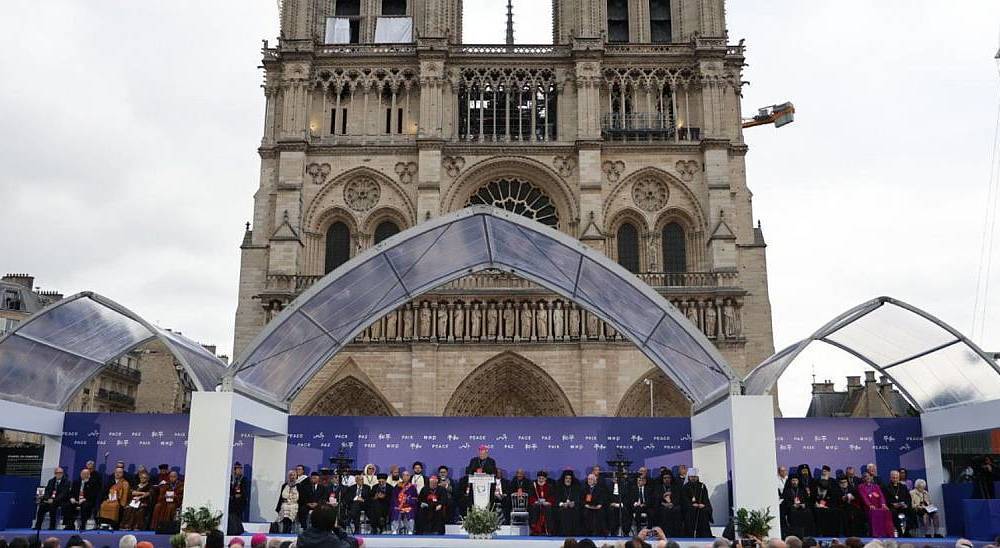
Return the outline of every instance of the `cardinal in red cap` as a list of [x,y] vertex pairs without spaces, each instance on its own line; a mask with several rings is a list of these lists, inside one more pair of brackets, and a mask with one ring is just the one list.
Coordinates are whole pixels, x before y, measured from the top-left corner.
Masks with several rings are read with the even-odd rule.
[[466,471],[470,475],[478,473],[482,473],[492,475],[496,475],[497,465],[493,458],[489,456],[489,447],[484,444],[479,446],[479,454],[471,459]]

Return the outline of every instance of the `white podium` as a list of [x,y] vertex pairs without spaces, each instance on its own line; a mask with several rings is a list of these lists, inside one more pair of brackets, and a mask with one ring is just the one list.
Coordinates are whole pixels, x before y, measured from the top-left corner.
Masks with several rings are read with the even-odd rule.
[[491,495],[491,488],[495,480],[494,476],[483,473],[475,473],[470,476],[469,480],[473,493],[473,502],[476,507],[482,509],[486,509],[490,507]]

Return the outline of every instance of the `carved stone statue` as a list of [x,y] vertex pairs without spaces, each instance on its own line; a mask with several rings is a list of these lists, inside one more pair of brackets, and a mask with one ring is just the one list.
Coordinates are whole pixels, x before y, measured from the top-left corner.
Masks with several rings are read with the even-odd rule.
[[569,305],[568,318],[569,323],[568,326],[568,333],[571,338],[575,339],[580,338],[581,334],[580,329],[580,309],[574,305]]
[[551,312],[552,318],[552,335],[557,340],[562,340],[564,333],[564,324],[563,326],[564,313],[561,301],[556,301]]
[[452,314],[452,333],[455,340],[462,340],[465,336],[465,304],[461,302],[456,302]]
[[413,337],[413,317],[414,311],[411,305],[407,303],[401,311],[403,316],[402,321],[403,328],[401,336],[402,340],[411,340]]
[[448,318],[449,314],[447,309],[448,305],[442,302],[437,305],[436,317],[437,321],[437,327],[436,336],[438,340],[446,340],[449,334],[448,331]]
[[741,330],[738,319],[738,311],[733,300],[726,300],[726,301],[723,307],[723,329],[726,338],[737,338],[741,336]]
[[533,311],[529,302],[521,302],[520,323],[520,336],[522,340],[530,340],[532,336],[533,318]]
[[496,304],[491,302],[487,305],[488,307],[486,314],[486,328],[487,326],[486,337],[489,340],[494,340],[497,338],[499,329],[499,311]]
[[393,310],[387,314],[385,318],[386,334],[386,340],[396,340],[398,337],[398,310]]
[[715,304],[714,302],[708,302],[705,311],[705,320],[704,331],[707,336],[712,337],[717,336],[717,322],[718,316]]
[[690,301],[687,305],[685,312],[686,316],[691,323],[700,328],[701,324],[699,317],[698,303],[695,301]]
[[604,324],[606,337],[610,340],[614,340],[617,336],[617,332],[613,326],[606,323]]
[[503,338],[513,338],[516,332],[515,321],[516,320],[515,315],[514,304],[510,302],[506,302],[504,305],[503,316]]
[[426,339],[430,338],[431,330],[432,312],[427,302],[422,302],[419,311],[418,334],[421,339]]
[[548,317],[547,303],[544,301],[539,301],[537,305],[536,318],[535,316],[536,324],[536,336],[538,340],[545,340],[549,338]]
[[586,319],[587,337],[590,338],[595,339],[600,337],[601,323],[599,318],[591,312],[587,312]]
[[378,318],[370,327],[371,340],[376,341],[381,340],[383,331],[382,326],[384,318]]
[[474,302],[472,309],[470,312],[470,336],[475,340],[477,340],[483,336],[482,329],[482,311],[479,306],[479,302]]

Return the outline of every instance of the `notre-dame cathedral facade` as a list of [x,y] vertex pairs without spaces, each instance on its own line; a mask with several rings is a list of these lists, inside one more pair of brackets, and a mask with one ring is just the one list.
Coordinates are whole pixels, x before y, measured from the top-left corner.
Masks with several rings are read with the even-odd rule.
[[[745,371],[773,353],[773,344],[763,236],[752,215],[751,194],[746,183],[740,95],[744,47],[727,43],[723,0],[553,0],[553,44],[536,46],[512,44],[490,45],[462,44],[463,0],[283,0],[279,44],[263,48],[266,106],[259,187],[254,197],[253,223],[244,236],[234,350],[237,356],[264,325],[305,289],[354,255],[392,235],[431,218],[473,204],[490,204],[520,213],[581,240],[615,260],[665,296],[717,345],[736,371]],[[333,358],[297,397],[292,412],[303,414],[433,415],[686,415],[691,407],[674,385],[622,336],[577,305],[521,279],[489,272],[463,278],[418,298],[379,320]],[[464,5],[468,17],[476,1]]]

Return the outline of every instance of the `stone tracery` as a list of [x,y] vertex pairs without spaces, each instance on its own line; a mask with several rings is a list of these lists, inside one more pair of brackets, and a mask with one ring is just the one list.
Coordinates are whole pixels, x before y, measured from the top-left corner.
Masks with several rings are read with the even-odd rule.
[[470,373],[455,390],[443,412],[443,416],[575,416],[573,408],[565,394],[556,382],[536,364],[516,354],[507,352],[491,359]]

